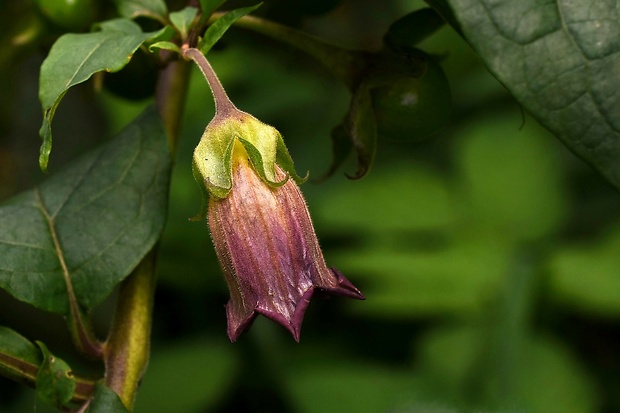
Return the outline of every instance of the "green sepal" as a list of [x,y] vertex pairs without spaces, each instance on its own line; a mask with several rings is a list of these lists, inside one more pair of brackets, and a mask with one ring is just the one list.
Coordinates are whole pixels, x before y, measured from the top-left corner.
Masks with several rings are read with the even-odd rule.
[[39,399],[50,406],[59,407],[67,405],[71,400],[75,391],[76,383],[69,365],[61,359],[53,355],[41,341],[34,341],[39,347],[43,356],[41,365],[36,377],[36,392]]
[[282,181],[277,180],[275,172],[275,161],[265,160],[260,150],[250,142],[240,137],[236,138],[241,142],[246,152],[254,170],[260,177],[261,179],[271,187],[275,188],[284,185],[289,178],[288,174]]
[[[251,115],[241,112],[243,115],[243,121],[239,124],[243,127],[238,137],[249,155],[253,168],[266,183],[273,187],[277,187],[283,185],[290,176],[298,183],[303,183],[307,179],[308,174],[302,179],[295,170],[293,161],[286,147],[280,132],[275,128],[260,121]],[[276,176],[275,169],[277,163],[288,175],[286,179],[282,180],[278,180]]]
[[[295,171],[293,161],[285,145],[281,135],[275,128],[263,123],[251,115],[235,109],[225,114],[218,114],[207,127],[201,139],[194,152],[192,167],[194,177],[201,188],[203,200],[200,212],[190,220],[200,220],[206,217],[208,208],[208,196],[220,199],[227,197],[232,189],[233,151],[237,140],[242,145],[254,170],[265,183],[271,187],[278,187],[282,185],[291,177],[298,183],[303,183],[308,177],[301,178]],[[284,179],[278,180],[276,173],[276,163],[288,174]]]
[[[201,139],[194,152],[193,161],[193,165],[194,177],[201,188],[205,188],[211,196],[221,199],[227,197],[232,188],[232,153],[236,134],[235,121],[223,120],[216,117],[207,127]],[[200,219],[205,216],[206,206],[202,206],[201,213],[193,219]]]
[[277,137],[276,158],[276,163],[298,184],[302,184],[306,182],[309,176],[309,170],[303,178],[298,175],[295,169],[293,160],[288,150],[280,133],[279,132]]

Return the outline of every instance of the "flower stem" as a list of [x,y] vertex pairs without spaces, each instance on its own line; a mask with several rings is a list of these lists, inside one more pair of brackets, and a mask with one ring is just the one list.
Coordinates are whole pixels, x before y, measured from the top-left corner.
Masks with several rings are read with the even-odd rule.
[[[368,60],[366,56],[366,52],[349,50],[330,44],[303,31],[264,19],[247,15],[234,22],[234,26],[253,31],[294,47],[313,57],[322,64],[341,81],[353,90],[357,87],[368,65]],[[211,23],[221,17],[224,13],[219,12],[213,14],[210,20]]]
[[191,48],[184,45],[182,49],[183,58],[188,58],[194,61],[200,69],[207,81],[213,94],[215,105],[216,115],[225,115],[238,110],[229,98],[225,90],[212,67],[201,51],[195,48]]

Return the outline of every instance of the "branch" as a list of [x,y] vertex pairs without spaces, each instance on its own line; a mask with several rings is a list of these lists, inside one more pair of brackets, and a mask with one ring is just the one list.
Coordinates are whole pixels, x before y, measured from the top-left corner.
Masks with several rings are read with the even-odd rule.
[[[330,44],[301,30],[253,16],[244,16],[235,22],[234,26],[262,34],[279,42],[287,44],[306,53],[316,59],[340,80],[348,86],[350,90],[354,90],[363,77],[363,73],[367,70],[368,62],[366,52],[349,50]],[[208,22],[212,23],[226,13],[219,12],[214,14]]]

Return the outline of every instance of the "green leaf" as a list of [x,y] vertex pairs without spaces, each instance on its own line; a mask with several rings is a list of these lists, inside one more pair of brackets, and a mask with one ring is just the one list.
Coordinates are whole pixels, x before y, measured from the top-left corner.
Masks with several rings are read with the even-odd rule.
[[112,72],[119,71],[129,62],[133,54],[142,43],[163,33],[165,29],[155,32],[143,33],[139,25],[128,19],[120,18],[100,23],[100,31],[82,34],[66,34],[62,36],[55,42],[41,67],[39,90],[39,98],[41,102],[44,115],[43,123],[39,133],[43,140],[39,161],[42,170],[46,171],[52,144],[51,123],[58,104],[69,88],[90,78],[94,73],[102,71]]
[[95,387],[95,391],[91,400],[85,413],[129,413],[129,412],[122,402],[118,395],[111,389],[99,381]]
[[[462,411],[513,411],[539,413],[554,411],[570,413],[590,413],[598,411],[599,397],[586,369],[564,344],[544,336],[526,336],[523,344],[510,359],[499,348],[499,354],[492,354],[490,332],[486,327],[459,326],[435,329],[423,337],[418,350],[417,364],[426,382],[441,390],[441,394],[444,398],[476,405]],[[502,375],[506,366],[514,367],[514,371],[508,378]],[[489,357],[498,359],[495,363],[489,363]]]
[[620,317],[620,278],[618,270],[620,266],[620,225],[616,225],[611,231],[595,243],[570,245],[560,248],[551,259],[549,265],[549,283],[551,296],[560,303],[573,308],[596,316],[611,317]]
[[473,119],[471,123],[461,128],[459,146],[456,151],[456,160],[464,196],[463,209],[476,223],[496,233],[505,239],[520,241],[531,241],[551,236],[561,229],[567,217],[567,195],[560,163],[555,155],[561,147],[552,140],[547,132],[527,117],[525,125],[520,129],[521,120],[517,111],[507,112],[487,112],[484,118]]
[[199,10],[194,7],[188,6],[177,12],[172,12],[169,16],[170,20],[174,26],[179,32],[183,40],[187,39],[189,29],[190,29]]
[[453,224],[458,214],[451,189],[445,179],[431,169],[417,166],[399,164],[391,167],[385,166],[356,185],[348,185],[331,192],[325,192],[324,201],[316,204],[313,211],[316,218],[326,223],[324,231],[331,234],[355,233],[361,231],[367,236],[369,241],[376,241],[390,234],[413,232],[417,231],[427,233],[433,230],[441,230]]
[[149,369],[143,380],[134,410],[136,413],[167,412],[197,412],[214,410],[215,404],[221,400],[222,395],[228,392],[233,384],[239,367],[239,361],[233,348],[226,342],[219,342],[202,338],[194,338],[190,340],[182,340],[166,346],[155,347],[149,363]]
[[16,332],[6,327],[0,326],[0,371],[2,375],[17,381],[23,381],[26,377],[33,381],[39,369],[41,362],[41,352],[34,344],[27,339]]
[[149,46],[149,50],[152,52],[156,49],[160,49],[169,50],[180,54],[181,52],[180,48],[174,43],[167,41],[160,41],[155,43],[154,43]]
[[70,366],[61,359],[53,355],[42,342],[37,341],[36,343],[39,347],[43,355],[43,360],[36,378],[36,390],[38,398],[46,404],[59,407],[67,405],[71,400],[75,390],[76,384]]
[[[477,233],[446,240],[447,245],[436,249],[424,250],[415,244],[407,245],[404,241],[399,244],[400,249],[371,247],[331,253],[332,260],[344,274],[354,274],[354,280],[365,286],[363,290],[365,295],[373,298],[362,305],[350,307],[351,311],[362,314],[366,317],[381,317],[395,319],[406,319],[449,314],[465,315],[478,314],[485,310],[488,302],[495,297],[508,270],[509,260],[509,250],[494,239],[484,239]],[[423,238],[417,242],[421,244],[426,240]]]
[[618,74],[620,70],[620,21],[617,1],[601,2],[583,2],[525,0],[521,1],[503,0],[448,0],[466,38],[481,56],[490,70],[515,96],[532,115],[551,131],[575,153],[589,163],[617,188],[620,188],[620,95],[618,91]]
[[[294,411],[309,413],[340,412],[372,413],[381,412],[395,412],[397,408],[411,402],[419,394],[422,383],[412,371],[405,368],[398,368],[382,364],[371,364],[343,357],[327,356],[323,353],[319,356],[309,357],[306,351],[304,360],[299,360],[288,369],[289,373],[282,383],[291,395],[295,407]],[[428,412],[428,410],[413,409],[404,411]],[[341,350],[340,355],[347,352]]]
[[408,53],[415,49],[415,46],[443,26],[445,22],[441,16],[432,8],[424,8],[412,12],[402,17],[391,24],[383,39],[384,44],[397,52]]
[[128,275],[155,243],[162,231],[166,215],[168,186],[171,163],[163,126],[155,110],[150,108],[113,140],[75,161],[34,189],[17,196],[0,208],[0,255],[2,262],[0,269],[0,286],[16,298],[45,310],[68,315],[70,302],[76,300],[85,309],[90,309],[104,299],[123,278]]
[[213,13],[216,10],[224,3],[227,1],[225,0],[199,0],[201,9],[201,15],[200,24],[204,23]]
[[167,8],[165,2],[162,0],[115,0],[118,11],[121,16],[132,19],[140,16],[144,16],[164,22],[167,14]]
[[209,27],[205,33],[197,48],[204,54],[206,55],[210,50],[220,39],[229,28],[233,24],[242,17],[252,12],[262,5],[262,3],[256,4],[258,5],[236,9],[222,16],[211,25]]

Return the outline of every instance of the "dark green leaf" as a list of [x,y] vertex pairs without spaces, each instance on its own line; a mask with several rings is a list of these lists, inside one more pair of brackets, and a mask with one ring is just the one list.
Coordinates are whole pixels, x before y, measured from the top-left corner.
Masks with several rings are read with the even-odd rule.
[[262,5],[262,2],[254,6],[236,9],[226,14],[218,19],[208,28],[199,44],[197,48],[204,54],[206,55],[209,51],[220,39],[229,28],[233,24],[242,17],[250,13]]
[[93,398],[90,402],[88,407],[84,413],[129,413],[129,412],[122,402],[118,395],[111,389],[100,382],[96,386]]
[[[418,350],[418,366],[424,374],[426,383],[434,382],[443,396],[471,403],[478,405],[476,409],[471,408],[463,411],[525,411],[535,413],[545,413],[551,411],[571,413],[587,413],[599,411],[597,391],[580,362],[563,343],[540,335],[534,337],[526,336],[517,352],[509,358],[502,348],[495,354],[491,349],[490,331],[484,327],[457,326],[433,330],[424,337]],[[502,377],[502,372],[508,366],[514,369],[510,377]],[[497,357],[497,362],[488,364],[489,356]],[[494,409],[480,408],[480,405],[497,407]],[[472,392],[472,387],[478,391]]]
[[35,345],[24,337],[12,330],[6,327],[0,326],[0,371],[2,375],[18,381],[22,380],[27,377],[30,381],[34,381],[41,362],[41,352]]
[[617,89],[620,70],[620,24],[617,1],[597,2],[555,0],[551,1],[531,0],[516,1],[508,0],[448,0],[466,38],[478,52],[492,72],[539,121],[549,129],[574,152],[592,165],[613,185],[620,189],[620,94]]
[[189,29],[190,29],[199,10],[194,7],[189,6],[179,11],[170,13],[169,17],[171,22],[174,26],[180,33],[183,40],[187,39]]
[[52,47],[49,54],[41,66],[39,90],[39,98],[41,102],[44,115],[43,125],[40,130],[40,135],[43,140],[39,162],[42,170],[46,170],[51,150],[52,140],[51,123],[56,109],[60,101],[69,88],[87,80],[95,73],[101,71],[114,72],[123,68],[130,60],[132,55],[141,44],[163,33],[164,29],[157,32],[143,33],[139,25],[128,19],[121,18],[107,21],[100,24],[100,31],[83,34],[66,34],[60,37]]
[[547,132],[528,117],[523,128],[519,129],[520,120],[517,113],[496,112],[486,112],[485,118],[472,119],[472,123],[462,126],[459,130],[460,145],[456,151],[459,178],[467,192],[464,202],[459,203],[474,222],[500,235],[504,240],[531,241],[551,236],[562,228],[567,214],[567,198],[560,164],[554,156],[556,145]]
[[17,196],[0,208],[0,286],[16,298],[48,311],[68,314],[70,300],[76,300],[85,309],[90,309],[107,296],[118,282],[131,272],[158,239],[165,220],[170,166],[170,157],[162,124],[154,109],[149,109],[115,139],[98,149],[82,157],[34,189]]
[[215,405],[221,397],[231,389],[238,372],[239,362],[233,347],[224,341],[219,342],[202,338],[187,340],[177,340],[171,345],[155,347],[149,364],[148,374],[144,377],[136,403],[135,413],[170,412],[190,412],[213,411]]
[[36,378],[36,390],[38,398],[46,404],[53,406],[63,406],[69,403],[74,393],[76,385],[70,366],[61,359],[53,355],[42,342],[36,341],[43,355],[43,360]]
[[620,266],[620,228],[617,224],[612,230],[596,243],[571,245],[560,248],[552,257],[550,261],[549,283],[551,296],[564,305],[598,316],[609,317],[618,317],[620,313],[620,278],[618,270]]
[[[395,412],[406,403],[411,403],[414,397],[419,396],[422,383],[412,370],[380,364],[365,363],[343,357],[342,351],[340,357],[321,355],[308,358],[308,352],[304,353],[305,359],[297,361],[288,371],[289,373],[283,383],[287,390],[293,397],[294,411],[310,413],[339,412],[373,413],[380,412]],[[402,410],[404,411],[427,412],[426,409]]]
[[143,16],[155,19],[164,22],[167,12],[167,8],[165,2],[162,0],[115,0],[119,14],[124,17],[132,18]]
[[417,44],[443,26],[445,22],[441,16],[432,8],[423,8],[406,15],[392,23],[389,28],[383,39],[384,43],[394,51],[399,52],[407,53],[414,49]]
[[370,86],[363,84],[358,88],[353,95],[349,111],[345,120],[345,128],[356,152],[357,156],[357,170],[354,175],[346,175],[352,179],[358,179],[363,177],[370,169],[373,162],[376,150],[377,132],[376,121],[371,99]]
[[205,22],[213,13],[217,9],[224,3],[227,1],[225,0],[199,0],[201,8],[201,24]]

